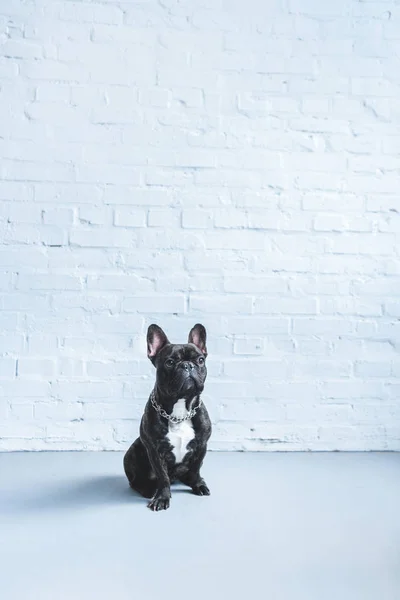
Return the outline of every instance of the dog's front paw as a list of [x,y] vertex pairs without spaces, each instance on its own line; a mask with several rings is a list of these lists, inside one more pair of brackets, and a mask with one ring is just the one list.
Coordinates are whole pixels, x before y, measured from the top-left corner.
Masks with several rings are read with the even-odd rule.
[[210,495],[210,491],[205,482],[203,482],[199,484],[192,487],[192,490],[195,495],[202,496],[208,496]]
[[169,509],[171,494],[169,489],[163,489],[158,491],[157,491],[155,495],[152,499],[148,504],[148,508],[149,508],[153,511],[157,511]]

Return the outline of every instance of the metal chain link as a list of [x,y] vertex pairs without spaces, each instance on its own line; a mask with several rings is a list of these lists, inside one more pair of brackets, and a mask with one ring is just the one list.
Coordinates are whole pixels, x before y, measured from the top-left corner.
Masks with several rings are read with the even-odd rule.
[[194,408],[187,412],[187,414],[183,417],[176,417],[171,414],[169,414],[156,402],[154,389],[151,393],[150,398],[151,403],[154,408],[161,416],[165,418],[169,421],[173,423],[180,423],[193,418],[196,414],[197,411],[203,402],[200,396],[198,406]]

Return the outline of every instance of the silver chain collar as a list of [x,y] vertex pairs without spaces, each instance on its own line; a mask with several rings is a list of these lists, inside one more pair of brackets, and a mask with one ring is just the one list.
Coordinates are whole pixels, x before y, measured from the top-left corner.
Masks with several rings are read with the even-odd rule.
[[197,411],[201,405],[203,400],[199,396],[199,401],[197,407],[193,408],[189,411],[187,413],[184,417],[176,417],[171,414],[168,414],[157,402],[155,398],[155,394],[153,389],[150,396],[150,400],[153,407],[161,416],[165,418],[172,423],[180,423],[191,419],[195,416]]

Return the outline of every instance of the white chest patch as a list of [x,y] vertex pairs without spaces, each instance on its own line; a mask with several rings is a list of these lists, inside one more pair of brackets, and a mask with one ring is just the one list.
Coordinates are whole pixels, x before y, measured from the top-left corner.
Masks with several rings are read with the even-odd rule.
[[[173,447],[172,451],[175,457],[177,463],[182,462],[187,452],[187,445],[194,437],[194,432],[191,419],[177,423],[169,422],[168,439]],[[181,418],[187,415],[188,411],[186,410],[185,399],[179,399],[173,407],[172,415],[177,418]]]

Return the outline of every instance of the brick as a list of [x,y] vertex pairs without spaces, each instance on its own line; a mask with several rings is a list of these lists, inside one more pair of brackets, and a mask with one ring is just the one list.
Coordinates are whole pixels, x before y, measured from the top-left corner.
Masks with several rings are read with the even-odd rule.
[[318,274],[316,277],[310,277],[298,275],[290,278],[289,281],[289,287],[292,294],[301,296],[312,294],[324,296],[333,296],[350,295],[350,281],[345,279],[329,275]]
[[364,199],[353,195],[339,194],[341,195],[332,194],[328,195],[324,194],[320,194],[306,193],[303,198],[302,205],[304,210],[323,211],[330,211],[334,212],[345,213],[354,211],[358,212],[363,210],[364,204]]
[[18,420],[14,422],[11,418],[10,420],[0,425],[0,438],[11,438],[24,439],[43,438],[45,433],[43,428],[37,425],[33,424],[26,424]]
[[355,325],[346,319],[328,319],[324,318],[314,319],[307,318],[301,319],[293,318],[293,330],[294,334],[303,335],[323,335],[328,336],[347,335],[352,333]]
[[182,213],[182,226],[185,228],[204,229],[208,229],[212,226],[213,218],[213,214],[211,211],[207,211],[196,209],[191,210],[184,210]]
[[346,168],[346,158],[336,154],[327,154],[312,152],[304,152],[300,153],[290,153],[290,155],[285,155],[283,162],[283,167],[292,171],[312,171],[333,172],[331,171],[343,172]]
[[351,90],[354,95],[371,96],[381,96],[385,97],[396,96],[396,89],[394,83],[381,78],[367,77],[363,78],[353,77],[351,84]]
[[16,363],[15,359],[7,358],[0,358],[0,378],[8,378],[6,379],[14,378],[16,373]]
[[300,339],[296,339],[296,348],[302,356],[317,356],[328,357],[331,353],[331,344],[328,342],[320,340],[299,338]]
[[385,314],[390,316],[393,317],[400,317],[400,302],[398,301],[389,301],[384,303],[384,310]]
[[282,277],[267,277],[231,276],[227,276],[225,279],[224,288],[226,292],[238,292],[242,293],[245,291],[248,293],[252,293],[279,294],[287,292],[288,288],[287,282]]
[[180,252],[175,249],[169,250],[165,250],[161,253],[154,250],[138,249],[134,252],[126,250],[120,251],[121,262],[128,270],[137,269],[141,271],[148,269],[162,270],[167,268],[180,271],[183,263],[183,258]]
[[78,277],[70,275],[64,275],[47,273],[45,274],[35,274],[37,275],[20,274],[18,278],[17,289],[24,290],[80,290],[82,287],[82,280]]
[[111,225],[111,214],[107,207],[101,206],[83,206],[79,208],[79,221],[84,225]]
[[[41,292],[37,294],[30,291],[29,293],[23,292],[19,293],[14,291],[13,293],[3,295],[0,299],[0,306],[5,311],[32,311],[40,313],[42,311],[48,311],[50,307],[49,294]],[[13,322],[12,315],[7,314],[8,320],[11,324]],[[6,328],[6,323],[2,326]]]
[[139,206],[160,206],[169,205],[171,201],[170,193],[165,189],[137,188],[138,187],[122,186],[117,184],[108,186],[105,187],[103,198],[105,204],[115,204]]
[[9,222],[20,223],[27,223],[40,224],[41,220],[41,213],[40,208],[31,204],[25,204],[22,208],[19,203],[13,202],[5,202],[0,205],[0,218]]
[[391,212],[389,211],[398,212],[398,196],[385,196],[367,197],[366,204],[367,211],[376,212]]
[[70,234],[70,244],[73,246],[97,248],[96,247],[104,248],[115,247],[113,248],[134,247],[136,244],[136,239],[134,235],[131,231],[112,230],[104,228],[103,230],[99,229],[80,229],[72,230]]
[[[285,214],[280,218],[279,223],[277,229],[289,232],[309,232],[312,227],[312,220],[308,214],[303,215]],[[258,219],[258,217],[253,226],[251,221],[252,215],[250,215],[250,225],[257,229],[259,227],[264,228],[263,221]],[[273,225],[266,225],[265,228],[268,229],[274,229]]]
[[255,422],[265,422],[277,423],[284,418],[285,412],[283,406],[275,406],[270,403],[266,404],[262,399],[253,400],[248,405],[244,405],[240,400],[236,399],[221,405],[220,410],[221,419],[226,422],[227,421],[239,422],[244,421],[248,418],[250,411]]
[[68,226],[72,224],[74,217],[74,211],[69,208],[46,208],[42,213],[43,223],[51,225]]
[[204,252],[204,250],[196,250],[185,256],[184,261],[187,269],[192,272],[203,273],[203,272],[218,273],[224,273],[226,269],[228,272],[247,271],[249,262],[249,260],[231,250],[218,252],[218,255],[214,252]]
[[139,365],[137,361],[111,361],[107,362],[101,361],[88,361],[86,365],[87,375],[91,378],[98,378],[102,379],[107,378],[133,376],[139,374]]
[[254,307],[255,313],[282,314],[293,314],[297,315],[306,314],[304,315],[311,314],[313,315],[317,313],[317,301],[312,298],[306,298],[302,299],[298,298],[280,298],[256,298]]
[[[170,100],[171,94],[168,89],[159,89],[156,88],[152,89],[143,89],[139,91],[139,101],[142,105],[146,106],[150,106],[160,108],[167,108],[170,104]],[[130,29],[129,31],[130,35],[132,35]]]
[[[5,312],[3,311],[0,315],[0,331],[5,332],[10,332],[14,333],[19,330],[22,319],[20,314],[16,312]],[[11,310],[15,310],[15,306],[13,306]]]
[[113,250],[100,248],[85,248],[77,247],[73,248],[69,246],[61,248],[51,248],[47,249],[48,255],[48,265],[51,270],[73,268],[90,270],[94,269],[98,270],[115,267],[118,254],[118,250]]
[[40,242],[40,230],[37,225],[29,224],[22,224],[12,223],[4,228],[3,238],[3,242],[7,244],[13,245],[17,244],[34,245],[38,245]]
[[327,232],[336,231],[340,232],[346,230],[346,223],[344,217],[337,215],[321,215],[316,217],[313,224],[316,231],[325,231]]
[[322,237],[301,235],[295,232],[289,232],[285,234],[270,234],[268,238],[273,247],[284,254],[294,254],[297,256],[312,256],[319,255],[325,251],[326,243]]
[[350,361],[347,362],[343,360],[339,361],[333,359],[329,360],[315,359],[313,358],[309,360],[301,360],[303,361],[296,360],[294,366],[294,376],[297,378],[303,378],[316,377],[331,378],[348,377],[351,372],[351,365]]
[[154,289],[154,284],[150,279],[131,273],[121,273],[119,274],[89,275],[87,279],[87,286],[88,290],[101,290],[105,292],[110,291],[126,291],[139,292],[150,291]]
[[114,216],[114,225],[122,227],[142,227],[146,226],[146,213],[144,210],[136,208],[121,208],[116,210]]
[[76,175],[78,183],[84,183],[119,184],[137,185],[141,183],[141,175],[139,171],[133,167],[115,164],[101,165],[91,164],[93,165],[87,166],[77,167],[77,175]]
[[375,278],[361,283],[357,282],[354,285],[354,289],[356,294],[364,296],[379,296],[383,297],[390,296],[400,296],[400,283],[397,278],[393,279],[387,279],[380,277],[382,278]]
[[139,246],[149,249],[149,251],[154,250],[162,251],[171,250],[183,250],[187,251],[204,247],[204,241],[196,234],[191,233],[179,229],[173,232],[169,229],[153,228],[148,228],[146,229],[141,229],[139,233]]
[[118,423],[114,430],[115,431],[114,436],[116,443],[123,443],[124,445],[132,439],[132,433],[137,431],[139,427],[139,420],[129,420],[123,421]]
[[101,188],[96,185],[81,184],[77,185],[76,183],[69,185],[49,183],[36,183],[34,187],[35,195],[35,201],[42,203],[53,203],[57,200],[57,204],[79,204],[86,203],[93,204],[101,198],[102,192]]
[[284,379],[287,375],[289,366],[282,361],[270,360],[255,360],[247,361],[231,360],[224,364],[224,373],[225,375],[234,379],[245,379],[256,377],[276,379]]
[[234,342],[234,354],[241,355],[262,355],[264,346],[262,338],[242,338],[244,339],[237,338]]
[[108,312],[113,314],[119,311],[119,300],[115,294],[106,293],[100,294],[96,293],[81,294],[68,293],[64,294],[54,294],[51,301],[52,307],[55,311],[63,311],[65,315],[70,315],[71,313],[84,316],[85,313],[95,313]]
[[191,311],[198,312],[206,311],[210,313],[221,313],[225,314],[240,313],[248,314],[251,313],[252,307],[252,301],[251,297],[245,296],[229,296],[225,298],[221,298],[215,303],[212,296],[202,296],[195,294],[197,295],[191,295],[189,303]]
[[170,227],[175,228],[179,227],[181,214],[179,210],[173,209],[169,209],[165,210],[161,209],[150,209],[148,215],[148,225],[151,227]]
[[87,71],[83,65],[78,63],[65,63],[49,59],[42,59],[40,60],[33,60],[30,62],[27,60],[22,63],[20,68],[22,76],[32,80],[66,82],[80,82],[89,80]]
[[67,231],[60,227],[50,226],[44,225],[40,230],[40,241],[44,246],[53,247],[58,247],[67,245],[68,238]]
[[355,365],[355,372],[356,376],[361,377],[367,377],[372,378],[377,377],[381,378],[390,377],[392,371],[392,367],[389,361],[384,362],[362,361],[358,361]]
[[82,379],[85,373],[85,369],[83,361],[70,358],[60,358],[58,362],[58,366],[57,371],[59,377],[76,377]]
[[263,250],[267,244],[267,238],[263,233],[259,232],[237,231],[226,231],[215,233],[211,232],[206,234],[205,239],[208,248],[212,249],[231,248],[238,250]]
[[306,273],[310,271],[311,267],[311,262],[310,258],[286,256],[284,256],[280,253],[269,253],[262,256],[260,255],[254,258],[253,269],[256,273],[260,273],[270,272],[277,273],[281,272],[288,273]]
[[24,334],[11,334],[0,335],[0,356],[19,355],[23,353],[25,344]]
[[330,250],[335,254],[351,254],[362,255],[367,254],[378,255],[389,255],[393,253],[395,241],[393,237],[389,234],[370,235],[353,233],[353,234],[336,237],[329,240]]
[[3,292],[10,292],[13,287],[14,287],[14,282],[13,284],[15,277],[12,273],[0,273],[0,291]]
[[[190,279],[187,274],[165,275],[158,276],[155,282],[156,290],[160,292],[172,293],[177,292],[187,292],[189,289],[192,290],[194,286],[190,284]],[[211,285],[211,292],[215,290],[215,286]],[[208,291],[205,285],[205,290],[203,289],[201,291]]]
[[288,334],[289,328],[289,318],[271,318],[267,317],[263,318],[257,317],[228,317],[226,325],[226,330],[232,334],[251,335],[256,335],[263,334],[267,335],[276,334]]
[[53,377],[55,373],[55,360],[45,359],[23,358],[18,360],[17,371],[18,373],[18,377],[22,378],[29,377],[29,378],[33,377],[39,379],[43,378],[44,379]]
[[[166,188],[186,187],[192,183],[194,178],[194,173],[189,169],[160,167],[160,168],[151,166],[146,169],[144,176],[144,181],[146,186],[160,186]],[[136,183],[140,183],[139,179]]]
[[221,275],[215,274],[197,274],[190,277],[188,286],[182,287],[182,292],[188,289],[193,292],[207,292],[214,293],[217,291],[222,292],[223,288],[223,279]]
[[317,258],[317,266],[318,272],[324,274],[338,274],[342,273],[353,274],[362,274],[371,275],[378,272],[378,265],[374,257],[356,255],[352,256],[348,254],[338,255],[334,255],[329,255]]
[[357,194],[396,194],[395,176],[392,174],[394,173],[386,172],[384,178],[378,170],[377,173],[373,176],[369,174],[361,174],[357,173],[348,177],[347,181],[348,189]]
[[80,382],[57,382],[52,384],[51,389],[51,396],[57,400],[70,401],[75,399],[86,400],[91,398],[95,399],[108,398],[119,396],[122,391],[122,385],[118,382],[104,382],[82,381]]
[[0,182],[0,199],[2,200],[24,202],[32,200],[33,194],[33,187],[25,183],[15,182],[9,182],[4,180]]
[[289,12],[296,14],[302,14],[317,17],[342,17],[349,14],[350,9],[347,0],[340,0],[334,5],[327,5],[319,3],[318,0],[289,0]]
[[2,46],[2,54],[7,58],[29,59],[33,59],[42,58],[43,54],[42,47],[38,44],[31,43],[24,40],[9,40]]
[[35,402],[34,409],[35,418],[40,421],[50,419],[54,421],[67,421],[78,420],[83,417],[82,403],[76,402],[70,402],[56,401],[53,399],[49,402]]
[[228,229],[235,228],[246,228],[248,225],[248,215],[247,211],[228,208],[226,209],[219,209],[215,211],[214,223],[216,227]]
[[122,309],[124,312],[155,313],[177,313],[182,314],[185,309],[184,297],[182,295],[178,296],[167,296],[163,295],[158,297],[154,296],[138,296],[124,299],[122,305]]
[[57,83],[46,83],[42,82],[44,83],[40,83],[36,89],[36,99],[41,102],[69,102],[71,95],[71,90],[70,86]]
[[89,4],[77,2],[68,2],[61,5],[60,13],[59,14],[61,20],[69,22],[86,23],[101,23],[118,25],[122,24],[123,12],[118,6],[107,6],[99,3],[95,4]]
[[50,384],[45,381],[41,381],[37,380],[33,381],[25,381],[18,379],[11,382],[1,381],[0,384],[0,394],[4,396],[24,398],[48,397],[50,390]]
[[337,298],[330,298],[321,298],[319,302],[320,310],[320,314],[335,315],[351,315],[363,317],[368,316],[378,316],[382,315],[382,302],[377,301],[373,302],[369,301],[363,301],[358,298],[349,297]]
[[136,415],[141,414],[143,403],[140,405],[136,402],[127,403],[126,401],[120,404],[101,402],[85,402],[83,405],[83,416],[85,420],[101,421],[108,420],[114,421],[124,419],[124,420],[131,419]]

